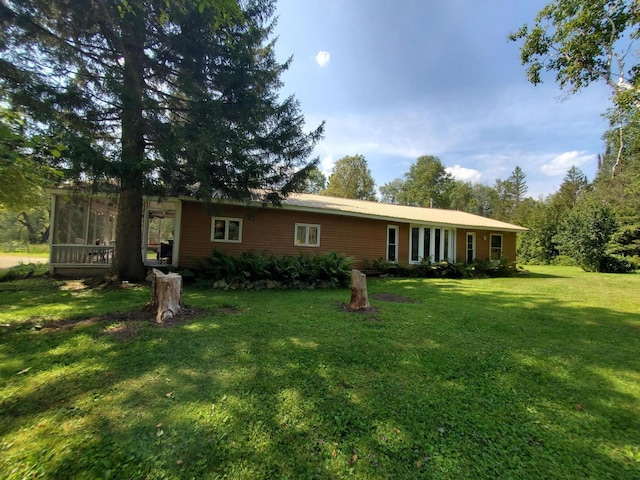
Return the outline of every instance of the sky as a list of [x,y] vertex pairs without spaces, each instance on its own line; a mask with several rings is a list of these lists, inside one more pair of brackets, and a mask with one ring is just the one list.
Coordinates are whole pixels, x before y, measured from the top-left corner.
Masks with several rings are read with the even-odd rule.
[[363,154],[378,187],[404,175],[420,155],[436,155],[456,179],[493,186],[496,179],[507,180],[517,165],[526,173],[527,195],[536,199],[556,192],[568,170],[575,165],[592,181],[596,171],[598,153],[604,150],[602,136],[608,125],[602,115],[610,106],[610,95],[605,86],[594,84],[574,95],[560,89],[551,72],[540,86],[529,84],[519,56],[519,44],[507,41],[507,35],[526,23],[532,24],[536,15],[550,0],[277,0],[276,54],[280,63],[292,56],[292,63],[282,77],[281,95],[296,95],[309,132],[325,121],[325,134],[312,155],[320,159],[322,172],[329,175],[335,162],[344,156]]

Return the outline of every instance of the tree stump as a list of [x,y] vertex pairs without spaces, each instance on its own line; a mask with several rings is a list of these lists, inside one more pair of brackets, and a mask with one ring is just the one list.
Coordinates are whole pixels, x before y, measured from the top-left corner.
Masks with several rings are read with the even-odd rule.
[[371,307],[369,303],[368,298],[366,279],[366,275],[355,269],[351,269],[351,301],[349,305],[349,309],[354,310],[359,310],[370,309]]
[[182,279],[181,275],[174,273],[165,274],[159,270],[153,268],[153,276],[151,294],[151,299],[148,306],[155,312],[155,319],[156,323],[161,324],[178,316],[183,306],[182,295]]

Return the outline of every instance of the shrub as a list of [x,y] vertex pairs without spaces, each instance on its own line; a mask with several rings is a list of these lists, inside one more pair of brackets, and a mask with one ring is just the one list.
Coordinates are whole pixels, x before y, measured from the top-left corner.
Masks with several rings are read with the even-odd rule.
[[344,287],[349,286],[352,260],[345,256],[334,252],[323,254],[310,255],[301,253],[297,257],[289,255],[279,257],[270,253],[245,252],[236,257],[230,255],[221,250],[215,249],[211,256],[199,262],[196,268],[189,272],[196,283],[227,288],[266,288],[270,287],[291,288]]
[[602,259],[601,264],[601,272],[608,273],[628,273],[632,272],[636,270],[636,265],[624,258],[619,256],[607,255]]
[[36,277],[44,277],[49,275],[49,268],[48,264],[36,263],[25,264],[21,263],[18,265],[10,268],[3,272],[0,272],[0,282],[11,281],[21,279]]

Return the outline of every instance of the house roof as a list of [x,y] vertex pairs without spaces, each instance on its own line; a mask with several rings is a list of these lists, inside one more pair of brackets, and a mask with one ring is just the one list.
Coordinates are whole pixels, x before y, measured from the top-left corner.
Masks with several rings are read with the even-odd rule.
[[282,201],[282,208],[320,213],[369,218],[405,223],[415,223],[435,225],[447,227],[464,227],[498,231],[517,232],[523,232],[529,229],[520,226],[456,210],[451,210],[395,205],[375,202],[309,194],[293,194]]

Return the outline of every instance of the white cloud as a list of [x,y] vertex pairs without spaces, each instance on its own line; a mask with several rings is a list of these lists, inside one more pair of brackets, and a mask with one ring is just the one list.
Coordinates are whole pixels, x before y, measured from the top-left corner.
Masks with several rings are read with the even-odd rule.
[[326,156],[320,161],[319,168],[322,173],[328,178],[331,175],[335,162],[331,156]]
[[481,174],[478,170],[463,167],[457,164],[452,167],[447,167],[445,170],[453,176],[457,180],[467,182],[478,183],[480,182]]
[[556,156],[547,163],[542,165],[541,169],[547,176],[557,176],[565,174],[572,166],[580,167],[582,165],[595,160],[596,155],[581,151],[569,151]]
[[326,51],[321,50],[316,54],[315,59],[317,63],[321,68],[325,66],[329,63],[330,59],[330,53]]

